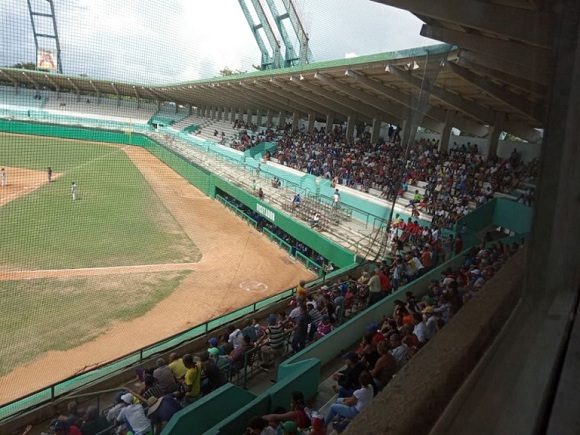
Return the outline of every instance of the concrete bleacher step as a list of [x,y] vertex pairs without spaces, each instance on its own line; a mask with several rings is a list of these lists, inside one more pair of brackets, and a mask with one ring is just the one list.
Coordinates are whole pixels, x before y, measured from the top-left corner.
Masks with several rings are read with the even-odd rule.
[[[219,175],[246,190],[251,192],[254,178],[258,187],[262,187],[265,195],[265,202],[309,224],[311,216],[307,213],[298,213],[290,207],[295,193],[289,189],[272,187],[270,179],[257,178],[255,174],[233,164],[208,154],[196,147],[178,140],[167,143],[162,135],[154,134],[155,138],[185,157]],[[348,221],[341,221],[337,224],[329,221],[321,232],[327,237],[340,245],[345,247],[369,258],[374,258],[381,250],[380,241],[376,240],[373,245],[373,229],[358,221],[352,219]],[[318,208],[311,208],[310,210],[318,210]],[[318,207],[318,203],[313,203]]]

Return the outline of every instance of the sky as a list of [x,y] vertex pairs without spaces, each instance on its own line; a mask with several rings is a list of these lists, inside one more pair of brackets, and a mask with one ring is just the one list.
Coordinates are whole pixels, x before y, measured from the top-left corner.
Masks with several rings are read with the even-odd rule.
[[[62,53],[63,72],[67,74],[86,74],[92,78],[152,84],[162,84],[217,76],[225,66],[235,70],[253,71],[252,65],[260,64],[260,52],[240,6],[238,0],[54,0]],[[295,0],[310,39],[314,62],[398,50],[437,43],[419,35],[422,22],[408,12],[365,0]],[[21,62],[35,62],[35,47],[26,0],[0,0],[0,66],[6,66]],[[51,28],[49,20],[37,19],[38,31],[49,32]],[[35,10],[42,11],[48,3],[44,0],[32,0]],[[280,0],[274,0],[280,8]]]

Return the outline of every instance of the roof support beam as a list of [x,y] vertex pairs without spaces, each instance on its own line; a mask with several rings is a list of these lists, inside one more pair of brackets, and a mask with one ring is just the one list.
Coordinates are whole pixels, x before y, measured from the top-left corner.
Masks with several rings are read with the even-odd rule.
[[528,80],[543,85],[547,85],[550,80],[550,72],[547,70],[540,70],[535,68],[531,68],[493,57],[483,54],[476,53],[465,50],[462,50],[459,55],[460,58],[476,64],[487,66],[493,66],[493,68],[505,73],[518,77],[524,77]]
[[523,42],[540,47],[551,48],[555,29],[555,17],[552,13],[508,7],[493,3],[474,0],[440,0],[436,1],[414,0],[372,0],[378,3],[382,3],[421,15],[490,33],[503,36],[510,39]]
[[[393,100],[402,104],[413,112],[417,110],[414,96],[406,94],[398,90],[393,89],[367,77],[361,72],[347,70],[345,75],[357,81],[363,85]],[[451,117],[455,127],[463,131],[469,132],[479,137],[487,135],[488,129],[480,124],[465,118],[459,116],[456,114]],[[434,126],[433,122],[444,124],[448,116],[446,111],[434,106],[428,105],[424,114],[434,121],[422,121],[425,123],[429,123]],[[443,127],[438,128],[430,128],[435,131],[441,131]]]
[[546,114],[545,107],[537,103],[534,103],[517,94],[514,93],[480,76],[465,68],[452,63],[447,63],[447,67],[456,75],[460,77],[464,80],[474,85],[492,97],[510,106],[522,114],[542,123]]
[[342,120],[346,119],[350,113],[343,109],[337,107],[332,102],[328,103],[324,100],[310,93],[296,87],[285,87],[274,80],[273,85],[277,88],[272,91],[285,98],[289,98],[295,100],[302,101],[312,107],[317,107],[325,116],[329,113],[331,113]]
[[55,89],[58,94],[60,91],[60,86],[54,81],[51,78],[48,74],[45,74],[44,77]]
[[313,84],[304,80],[294,80],[298,86],[300,86],[330,101],[334,105],[340,105],[351,115],[356,114],[369,120],[376,118],[382,119],[385,115],[379,114],[375,109],[370,109],[364,105],[352,100],[327,92],[319,86]]
[[547,88],[540,84],[533,82],[521,77],[517,77],[480,64],[474,63],[463,58],[459,58],[456,63],[461,66],[463,66],[468,69],[477,71],[485,75],[494,80],[499,81],[508,85],[544,98],[547,93]]
[[549,50],[544,48],[536,47],[516,42],[486,37],[482,35],[473,33],[468,33],[435,26],[423,25],[420,34],[426,37],[459,46],[463,49],[481,53],[513,63],[540,70],[547,71],[551,61],[551,55]]
[[433,85],[427,80],[422,80],[391,65],[389,68],[390,73],[419,90],[424,86],[423,92],[427,92],[445,103],[466,114],[482,122],[487,125],[494,125],[495,115],[492,111],[483,107],[472,101],[467,100],[460,96],[444,89]]
[[76,92],[77,96],[81,95],[80,94],[80,90],[77,85],[72,81],[70,77],[67,77],[67,80]]
[[37,82],[30,77],[27,73],[23,71],[22,74],[31,84],[32,82],[32,84],[36,90],[39,90],[39,86]]
[[410,111],[380,99],[372,95],[346,85],[328,77],[321,73],[316,73],[314,77],[321,81],[323,83],[354,98],[366,103],[385,114],[386,117],[390,117],[390,119],[385,118],[385,121],[389,121],[395,123],[400,123],[410,116]]
[[4,76],[13,84],[15,88],[18,88],[19,84],[14,78],[5,71],[1,69],[0,68],[0,73]]
[[252,87],[248,84],[241,83],[243,84],[239,85],[244,89],[244,92],[251,94],[251,98],[247,99],[253,99],[257,97],[261,99],[261,101],[274,102],[277,106],[285,111],[293,112],[297,112],[306,114],[308,109],[304,105],[294,103],[289,100],[284,101],[274,96],[269,92],[265,90],[258,88],[255,86]]
[[254,88],[250,88],[252,92],[257,92],[261,95],[267,98],[271,98],[276,101],[280,102],[279,98],[285,99],[288,106],[292,105],[291,106],[303,114],[307,114],[313,111],[323,115],[327,112],[322,106],[316,105],[314,107],[300,99],[292,97],[288,95],[283,96],[278,93],[274,85],[268,87],[265,83],[256,82]]

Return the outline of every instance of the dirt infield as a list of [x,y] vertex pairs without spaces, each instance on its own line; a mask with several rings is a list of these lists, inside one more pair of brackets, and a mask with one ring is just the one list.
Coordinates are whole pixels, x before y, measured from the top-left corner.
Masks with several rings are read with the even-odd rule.
[[[115,323],[104,333],[94,340],[67,351],[52,351],[0,378],[0,404],[9,401],[91,367],[105,362],[215,317],[295,285],[301,279],[309,279],[315,276],[300,264],[289,259],[287,254],[268,241],[265,237],[232,214],[216,201],[210,199],[144,149],[126,146],[124,150],[141,172],[184,231],[204,253],[201,261],[193,264],[159,265],[174,270],[192,270],[175,291],[146,314],[132,321]],[[89,270],[33,271],[18,272],[24,275],[11,279],[32,279],[35,273],[45,273],[51,276],[68,276],[72,273],[81,274],[104,274],[109,269],[118,269],[113,272],[118,273],[120,268],[96,268],[93,273]],[[119,273],[131,273],[144,266],[132,266]]]
[[[28,194],[42,186],[48,183],[47,172],[22,168],[8,167],[4,167],[6,174],[7,186],[0,186],[0,206],[1,206],[20,197]],[[55,180],[62,175],[61,174],[53,173],[51,178]]]

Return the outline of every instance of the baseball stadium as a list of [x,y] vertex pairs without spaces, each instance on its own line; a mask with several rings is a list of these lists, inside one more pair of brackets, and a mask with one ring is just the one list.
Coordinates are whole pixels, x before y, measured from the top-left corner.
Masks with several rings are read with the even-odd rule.
[[381,434],[408,435],[578,434],[580,422],[575,403],[580,387],[578,297],[580,286],[580,4],[574,0],[222,0],[211,1],[7,0],[0,3],[0,416],[0,435]]

